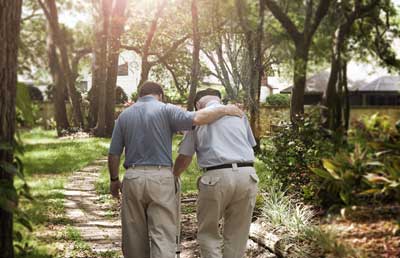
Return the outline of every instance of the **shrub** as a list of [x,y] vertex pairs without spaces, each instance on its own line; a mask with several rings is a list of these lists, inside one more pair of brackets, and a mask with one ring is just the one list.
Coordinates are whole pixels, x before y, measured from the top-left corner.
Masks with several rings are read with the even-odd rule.
[[347,149],[342,149],[335,157],[322,160],[323,168],[312,167],[311,169],[318,177],[315,183],[320,183],[319,197],[324,201],[333,204],[344,204],[346,205],[359,204],[366,201],[365,195],[375,195],[376,200],[385,201],[400,200],[400,130],[392,127],[385,116],[375,115],[359,120],[354,129],[350,131],[348,140],[349,144]]
[[306,200],[314,198],[315,187],[310,184],[313,174],[310,170],[309,165],[319,167],[321,158],[333,156],[334,146],[327,138],[330,133],[320,127],[319,113],[315,110],[308,114],[304,115],[295,126],[288,122],[285,122],[278,126],[272,137],[268,140],[264,139],[261,143],[261,151],[259,157],[266,165],[267,169],[271,171],[274,175],[282,181],[283,185],[290,193],[302,193]]
[[188,100],[186,95],[182,96],[176,89],[177,88],[167,88],[164,90],[165,96],[165,101],[169,103],[183,104],[188,102],[186,101]]
[[292,196],[288,195],[284,192],[279,184],[271,184],[266,189],[266,197],[262,209],[261,218],[264,226],[263,229],[276,235],[279,240],[272,246],[276,254],[278,251],[282,257],[359,257],[356,251],[352,249],[348,246],[338,241],[338,234],[330,229],[323,229],[316,224],[315,211],[309,206],[305,205]]
[[138,92],[133,92],[131,95],[130,100],[136,102],[138,98]]
[[128,97],[127,95],[121,87],[117,86],[116,89],[115,93],[116,95],[116,104],[123,104],[128,101]]
[[290,95],[286,94],[274,94],[266,97],[266,104],[274,106],[288,106],[290,103]]

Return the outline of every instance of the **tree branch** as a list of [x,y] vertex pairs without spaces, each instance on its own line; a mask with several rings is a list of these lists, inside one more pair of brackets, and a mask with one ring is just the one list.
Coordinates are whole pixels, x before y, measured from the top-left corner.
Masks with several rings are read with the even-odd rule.
[[166,50],[164,54],[162,55],[158,53],[148,53],[156,56],[159,58],[155,61],[151,62],[148,63],[153,64],[155,64],[159,62],[165,61],[174,51],[176,51],[179,46],[183,44],[186,40],[190,38],[190,35],[186,35],[186,36],[180,39],[173,43],[171,47],[167,50]]
[[146,57],[147,56],[153,40],[158,25],[158,21],[161,16],[163,11],[166,6],[167,2],[167,0],[163,0],[157,10],[153,19],[149,30],[147,36],[145,43],[143,47],[143,51],[142,52],[144,57]]
[[137,53],[138,55],[142,55],[142,51],[141,50],[139,47],[133,46],[121,45],[120,48],[123,49],[133,51]]
[[[290,19],[282,10],[277,4],[274,0],[264,0],[268,8],[272,13],[277,20],[278,20],[295,42],[297,42],[302,39],[302,33],[299,32],[295,25]],[[320,0],[323,1],[325,0]]]
[[316,11],[314,20],[311,25],[308,35],[305,36],[311,38],[314,34],[315,32],[322,20],[326,15],[329,9],[329,8],[331,1],[332,0],[320,0],[319,4]]

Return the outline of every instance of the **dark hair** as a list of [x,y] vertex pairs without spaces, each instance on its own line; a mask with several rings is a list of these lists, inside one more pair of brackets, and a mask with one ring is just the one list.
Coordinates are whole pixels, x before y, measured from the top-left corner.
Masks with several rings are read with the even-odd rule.
[[196,94],[194,101],[194,105],[197,111],[196,103],[203,97],[206,96],[216,96],[220,98],[221,100],[221,93],[217,90],[210,88],[205,89],[207,90],[198,91]]
[[148,81],[143,83],[139,91],[139,97],[142,97],[148,95],[162,95],[162,97],[164,96],[164,92],[162,86],[159,84],[154,82]]

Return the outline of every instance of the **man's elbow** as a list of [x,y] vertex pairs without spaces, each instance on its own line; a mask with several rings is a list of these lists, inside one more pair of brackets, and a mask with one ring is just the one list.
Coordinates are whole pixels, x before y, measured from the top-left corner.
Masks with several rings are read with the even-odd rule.
[[196,126],[202,125],[198,115],[195,115],[193,119],[193,125]]

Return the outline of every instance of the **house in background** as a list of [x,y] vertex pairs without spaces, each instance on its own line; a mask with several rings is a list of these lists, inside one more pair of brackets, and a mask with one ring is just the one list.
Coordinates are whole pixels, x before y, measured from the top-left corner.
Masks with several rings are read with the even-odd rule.
[[381,76],[375,80],[359,87],[350,93],[350,104],[354,106],[400,106],[400,76]]
[[[400,76],[384,75],[386,76],[381,76],[369,83],[362,80],[354,80],[348,79],[349,97],[350,105],[355,106],[400,106]],[[323,94],[327,86],[330,73],[329,71],[321,71],[307,79],[304,100],[304,105],[316,105],[321,103]],[[281,93],[286,94],[290,94],[293,86],[291,86],[282,90]]]
[[[129,52],[122,52],[120,55],[118,68],[117,81],[116,85],[122,88],[125,93],[129,96],[134,92],[136,92],[137,87],[140,80],[140,68],[137,57],[133,53]],[[78,87],[82,88],[86,92],[90,90],[92,86],[92,76],[91,72],[89,72],[83,76],[85,78],[79,82]]]
[[280,88],[277,86],[278,82],[278,78],[274,77],[271,77],[263,76],[261,80],[260,98],[260,102],[266,102],[266,98],[271,95],[275,94],[274,90],[278,90]]

